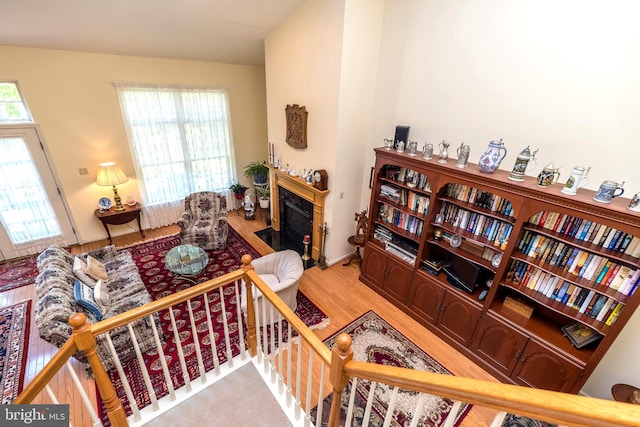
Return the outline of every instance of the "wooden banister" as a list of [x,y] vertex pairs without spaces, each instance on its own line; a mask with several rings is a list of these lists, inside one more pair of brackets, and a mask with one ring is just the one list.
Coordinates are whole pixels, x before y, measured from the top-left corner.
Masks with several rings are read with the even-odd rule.
[[107,411],[107,415],[113,427],[128,426],[127,417],[113,385],[96,351],[96,341],[91,329],[91,325],[87,320],[85,314],[77,313],[69,318],[69,324],[73,327],[72,336],[79,350],[83,351],[87,358],[93,372],[98,389]]
[[53,356],[51,359],[37,375],[19,395],[12,403],[15,404],[27,404],[33,401],[36,397],[45,387],[65,364],[68,360],[78,349],[73,339],[69,339]]
[[599,427],[605,425],[628,426],[637,426],[640,419],[640,406],[624,403],[532,388],[420,371],[361,362],[351,360],[344,364],[345,375],[353,376],[400,387],[404,389],[427,393],[451,399],[522,415],[558,424],[573,426],[590,426]]
[[[257,336],[254,301],[252,293],[252,281],[249,276],[249,280],[245,280],[246,302],[246,314],[247,332],[246,339],[249,353],[251,357],[256,356],[257,350]],[[241,269],[245,272],[245,276],[248,271],[253,270],[253,266],[251,264],[252,259],[250,255],[244,255],[242,258],[242,265]]]
[[353,357],[353,350],[351,349],[352,339],[348,334],[343,333],[338,336],[336,344],[332,352],[330,371],[330,381],[333,387],[333,391],[329,421],[329,427],[338,427],[340,420],[341,400],[344,389],[349,380],[349,376],[345,374],[344,368],[346,363],[350,362]]

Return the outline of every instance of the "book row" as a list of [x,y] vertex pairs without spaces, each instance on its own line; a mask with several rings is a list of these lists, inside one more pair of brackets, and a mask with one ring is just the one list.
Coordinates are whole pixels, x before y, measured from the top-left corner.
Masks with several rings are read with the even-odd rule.
[[494,212],[497,212],[507,216],[513,216],[514,214],[511,203],[507,200],[497,195],[465,185],[460,184],[448,183],[443,193],[448,197],[464,202],[474,204],[480,207],[488,209]]
[[540,211],[534,215],[529,219],[529,223],[573,238],[638,258],[640,255],[640,238],[628,233],[625,233],[612,227],[606,226],[593,221],[556,212],[546,211]]
[[626,295],[632,295],[640,280],[640,269],[614,262],[606,257],[575,247],[545,236],[526,230],[518,244],[518,250],[531,258],[541,260],[546,264],[562,269],[567,275],[571,274],[577,278],[582,278],[610,288]]
[[397,227],[420,236],[422,233],[425,222],[413,216],[386,204],[381,204],[378,217],[381,221],[395,225]]
[[516,284],[539,293],[547,298],[561,303],[581,313],[607,325],[612,325],[619,315],[624,305],[613,298],[579,286],[564,280],[559,277],[546,272],[531,265],[517,260],[513,260],[506,278]]
[[444,222],[451,225],[465,230],[470,233],[501,245],[507,242],[513,229],[513,225],[509,223],[474,212],[462,208],[456,205],[445,202],[443,202],[440,213],[444,216]]
[[410,187],[419,189],[425,191],[431,191],[428,179],[425,175],[414,170],[402,167],[400,168],[388,168],[386,171],[386,177],[395,181],[403,183]]
[[428,211],[430,199],[428,196],[418,194],[412,191],[397,188],[392,186],[381,185],[380,197],[390,200],[402,206],[405,206],[415,212],[426,215]]

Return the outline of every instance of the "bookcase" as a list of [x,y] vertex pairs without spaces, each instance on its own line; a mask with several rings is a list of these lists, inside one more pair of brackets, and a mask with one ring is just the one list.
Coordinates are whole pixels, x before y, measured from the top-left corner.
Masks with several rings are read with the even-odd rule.
[[369,219],[360,280],[382,295],[464,354],[503,381],[545,389],[577,393],[640,303],[640,292],[635,292],[640,280],[640,215],[627,209],[628,199],[617,198],[609,205],[592,200],[595,192],[583,189],[573,196],[560,193],[561,183],[545,188],[537,187],[535,178],[527,177],[523,183],[508,180],[508,172],[498,170],[492,174],[482,173],[474,163],[461,170],[451,159],[445,164],[378,147],[376,154]]

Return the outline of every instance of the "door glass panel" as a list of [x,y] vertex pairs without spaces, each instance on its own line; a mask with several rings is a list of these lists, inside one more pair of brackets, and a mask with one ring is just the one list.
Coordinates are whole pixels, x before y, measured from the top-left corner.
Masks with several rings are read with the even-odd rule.
[[60,226],[52,207],[28,148],[23,138],[19,136],[0,137],[0,221],[14,246],[54,237],[61,236]]

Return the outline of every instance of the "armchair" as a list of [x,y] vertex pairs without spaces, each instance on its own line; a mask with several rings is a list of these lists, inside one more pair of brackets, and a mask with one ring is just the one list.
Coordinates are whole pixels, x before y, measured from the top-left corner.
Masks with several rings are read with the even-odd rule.
[[205,250],[219,250],[225,247],[228,234],[227,214],[226,197],[215,192],[198,192],[190,195],[185,198],[185,210],[177,224],[180,228],[180,236],[183,244],[193,244]]
[[[255,271],[260,277],[294,312],[297,307],[297,298],[298,282],[304,272],[304,267],[300,255],[296,252],[292,250],[284,250],[263,256],[252,261],[253,266]],[[246,289],[243,283],[241,294],[241,309],[246,312]],[[259,305],[262,294],[259,290],[257,296]]]

